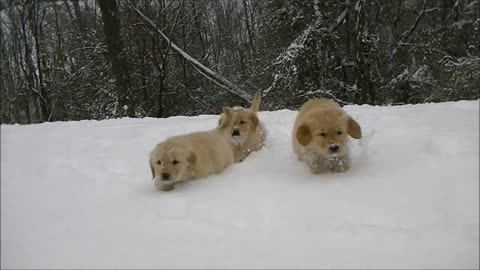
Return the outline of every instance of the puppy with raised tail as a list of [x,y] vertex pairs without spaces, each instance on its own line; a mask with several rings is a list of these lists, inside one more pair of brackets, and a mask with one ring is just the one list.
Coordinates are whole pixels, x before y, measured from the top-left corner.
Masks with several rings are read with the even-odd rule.
[[[257,113],[259,110],[261,102],[261,91],[258,90],[253,100],[250,108],[245,108],[238,106],[233,107],[233,114],[232,125],[230,126],[231,142],[234,154],[234,162],[237,163],[243,161],[251,152],[260,150],[264,146],[266,135],[266,130],[263,124],[258,118]],[[222,113],[219,120],[219,125],[224,125],[226,114]]]
[[169,138],[156,146],[150,153],[149,160],[152,175],[155,185],[159,190],[168,191],[173,190],[175,185],[181,182],[200,178],[215,174],[220,172],[232,164],[234,160],[234,155],[230,143],[230,130],[233,114],[233,109],[224,106],[225,121],[215,129],[207,131],[197,132]]
[[334,101],[327,99],[312,99],[303,104],[298,114],[293,128],[292,141],[293,149],[299,159],[305,161],[308,165],[312,173],[317,174],[328,172],[343,172],[349,169],[350,165],[350,161],[348,148],[349,136],[356,139],[361,139],[361,129],[359,124],[351,117]]

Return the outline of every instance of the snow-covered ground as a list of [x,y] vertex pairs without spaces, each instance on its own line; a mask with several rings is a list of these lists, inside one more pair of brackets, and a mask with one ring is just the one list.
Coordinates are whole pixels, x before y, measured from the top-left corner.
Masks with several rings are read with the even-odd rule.
[[300,268],[479,268],[479,101],[461,101],[446,103],[390,107],[350,106],[344,107],[362,125],[364,136],[362,140],[352,142],[352,168],[344,174],[311,175],[305,164],[298,162],[291,151],[290,135],[296,111],[261,112],[260,116],[269,131],[268,143],[264,149],[218,175],[183,185],[168,193],[155,190],[147,162],[148,153],[156,143],[170,136],[214,127],[217,121],[217,116],[175,117],[167,119],[125,119],[101,121],[89,121],[1,127],[1,268]]

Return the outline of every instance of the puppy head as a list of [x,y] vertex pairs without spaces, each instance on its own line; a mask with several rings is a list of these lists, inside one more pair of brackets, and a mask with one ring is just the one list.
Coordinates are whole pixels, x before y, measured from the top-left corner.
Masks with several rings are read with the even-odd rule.
[[346,155],[348,140],[348,135],[357,139],[361,138],[361,129],[358,123],[339,108],[328,108],[315,111],[306,117],[305,121],[299,126],[295,134],[297,139],[300,144],[306,146],[319,153],[326,156],[342,156]]
[[184,146],[167,142],[158,144],[150,154],[150,167],[155,184],[158,189],[163,190],[171,189],[174,183],[187,180],[196,161],[196,155]]
[[[259,124],[259,120],[256,114],[252,110],[241,107],[234,107],[233,109],[232,120],[230,125],[230,134],[232,143],[237,144],[241,144],[247,141],[250,137],[254,136],[256,130]],[[227,114],[223,113],[219,121],[219,126],[226,121],[226,115]]]

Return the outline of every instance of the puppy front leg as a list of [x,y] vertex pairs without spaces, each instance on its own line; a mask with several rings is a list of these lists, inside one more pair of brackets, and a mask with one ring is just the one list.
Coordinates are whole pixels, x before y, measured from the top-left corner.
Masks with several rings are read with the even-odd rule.
[[343,172],[347,171],[350,167],[350,161],[348,157],[338,157],[332,160],[331,161],[332,166],[331,167],[331,171],[336,172]]
[[244,159],[244,155],[243,153],[239,151],[240,152],[235,152],[234,161],[236,163],[242,162]]
[[312,161],[313,162],[308,162],[308,164],[310,168],[311,173],[316,174],[321,174],[327,172],[329,169],[328,165],[323,158],[317,158]]
[[249,154],[246,154],[246,150],[241,150],[243,149],[236,147],[238,148],[234,148],[234,163],[239,163],[243,161],[247,156]]

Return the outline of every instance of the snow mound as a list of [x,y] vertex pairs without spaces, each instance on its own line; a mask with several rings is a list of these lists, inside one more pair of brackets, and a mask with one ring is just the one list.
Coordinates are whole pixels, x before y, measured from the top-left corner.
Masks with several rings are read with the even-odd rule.
[[457,102],[392,107],[348,106],[344,108],[362,125],[364,138],[351,144],[352,168],[344,174],[312,175],[304,163],[297,161],[290,147],[290,133],[297,112],[287,110],[259,113],[268,130],[267,144],[263,149],[218,175],[183,185],[168,193],[156,191],[152,182],[147,161],[148,153],[155,144],[170,136],[210,128],[216,125],[217,116],[175,117],[164,119],[124,119],[100,121],[59,122],[25,126],[1,126],[1,268],[301,268],[479,268],[479,101],[461,101]]

